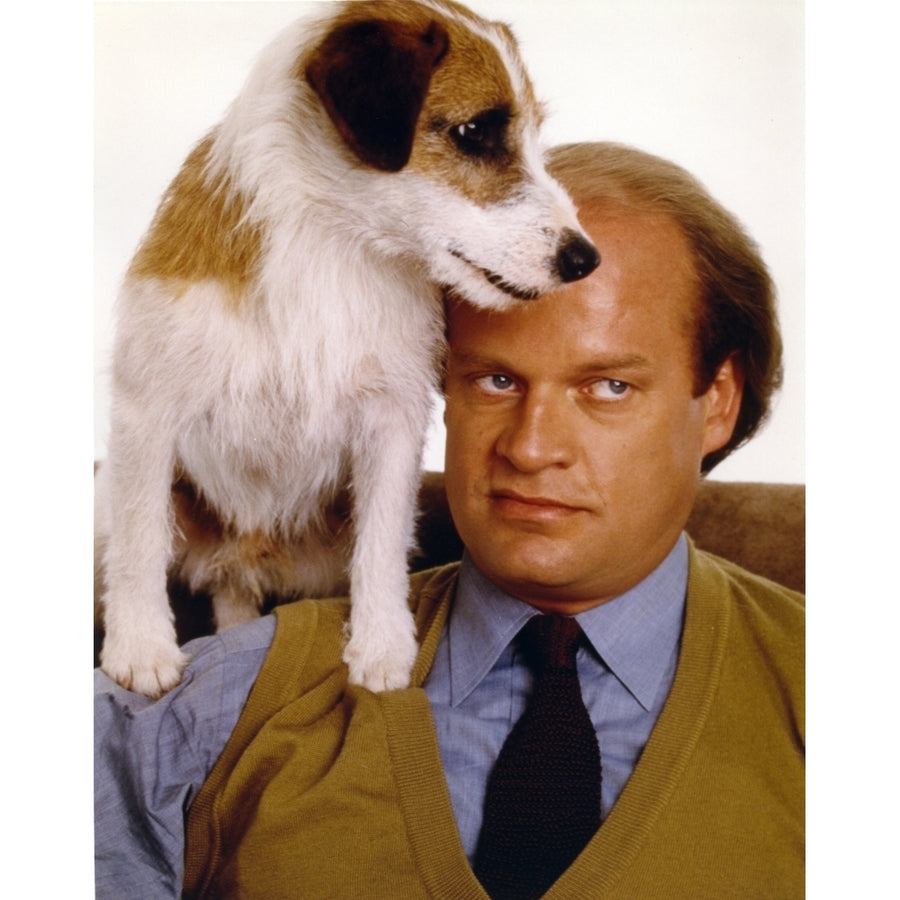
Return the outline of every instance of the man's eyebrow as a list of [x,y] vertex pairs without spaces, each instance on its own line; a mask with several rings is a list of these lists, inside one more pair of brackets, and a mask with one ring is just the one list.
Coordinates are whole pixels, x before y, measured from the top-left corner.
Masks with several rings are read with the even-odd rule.
[[578,369],[585,371],[626,370],[646,370],[652,368],[652,362],[647,358],[639,354],[627,354],[616,356],[599,355],[578,365]]
[[[610,371],[625,371],[634,372],[651,370],[653,363],[646,357],[640,354],[603,355],[599,353],[595,356],[573,365],[573,371],[580,374],[586,374]],[[449,356],[457,364],[472,368],[516,370],[515,360],[492,354],[486,354],[464,349],[457,350],[451,346]]]
[[510,363],[495,356],[490,356],[472,351],[454,349],[451,342],[449,353],[449,358],[456,362],[467,366],[480,368],[509,367]]

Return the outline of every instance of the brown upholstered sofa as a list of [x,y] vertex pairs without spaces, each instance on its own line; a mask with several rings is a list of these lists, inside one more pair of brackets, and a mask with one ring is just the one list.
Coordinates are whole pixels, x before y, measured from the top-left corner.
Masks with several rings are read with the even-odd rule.
[[[799,484],[745,483],[706,480],[701,485],[696,504],[687,526],[687,531],[699,547],[738,563],[749,570],[801,592],[805,590],[805,487]],[[418,532],[419,552],[412,561],[412,567],[417,570],[459,559],[462,547],[450,517],[444,492],[442,473],[430,472],[425,475],[420,496],[421,513]],[[170,588],[181,641],[210,631],[209,599],[190,597],[183,586],[171,583]],[[102,635],[102,624],[96,621],[95,610],[95,663]]]

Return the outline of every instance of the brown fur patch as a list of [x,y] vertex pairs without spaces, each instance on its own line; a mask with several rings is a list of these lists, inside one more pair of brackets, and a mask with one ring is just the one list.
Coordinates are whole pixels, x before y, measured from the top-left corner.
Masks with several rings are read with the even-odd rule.
[[190,547],[195,551],[209,552],[221,543],[223,536],[223,525],[216,514],[199,495],[193,483],[184,477],[180,477],[173,483],[171,495],[175,516],[175,545],[178,552]]
[[[313,552],[333,550],[347,541],[352,530],[351,500],[348,490],[341,490],[323,510],[321,521],[309,523],[309,531],[305,534],[284,533],[279,528],[270,533],[259,529],[244,534],[222,520],[215,509],[209,505],[186,476],[180,475],[173,484],[171,493],[175,517],[174,542],[175,556],[190,568],[213,564],[221,576],[225,573],[230,580],[242,572],[249,584],[256,584],[258,575],[264,572],[269,589],[290,593],[288,586],[294,582],[295,557],[307,543]],[[253,593],[252,588],[247,587],[248,595]],[[182,573],[179,577],[191,579]]]
[[446,33],[435,21],[424,30],[389,21],[368,21],[349,24],[331,31],[312,58],[306,70],[307,77],[345,142],[364,163],[387,172],[400,171],[408,161],[415,134],[416,124],[432,73],[446,49]]
[[181,283],[181,293],[191,283],[206,280],[217,280],[227,287],[232,298],[237,301],[258,267],[262,243],[259,229],[244,222],[245,202],[221,173],[209,174],[209,160],[213,139],[210,135],[192,151],[166,192],[147,233],[128,270],[128,279],[158,278]]
[[[527,98],[516,96],[504,62],[491,42],[453,21],[446,23],[450,39],[450,50],[436,71],[418,125],[418,132],[409,167],[424,172],[481,205],[499,202],[513,193],[524,175],[520,163],[520,135],[529,119],[536,124],[534,109],[529,107]],[[506,141],[506,153],[491,159],[467,158],[456,148],[448,134],[449,128],[467,123],[488,110],[507,109],[510,115]]]
[[266,567],[284,571],[287,580],[292,573],[292,565],[290,557],[283,546],[268,534],[260,530],[242,534],[238,538],[238,549],[240,564],[245,567],[251,569]]
[[[335,27],[372,19],[399,23],[405,28],[425,33],[433,22],[439,23],[449,36],[449,46],[433,73],[424,105],[418,118],[409,169],[424,172],[481,205],[502,201],[513,193],[523,178],[520,151],[521,134],[527,125],[539,126],[543,115],[524,69],[517,72],[525,88],[517,94],[503,60],[492,42],[471,29],[494,29],[497,42],[508,47],[515,57],[515,40],[508,26],[488,22],[459,4],[441,0],[439,10],[414,3],[386,3],[375,0],[359,0],[349,6],[335,21]],[[447,132],[452,126],[465,124],[488,110],[505,109],[509,111],[508,152],[500,158],[488,160],[467,158],[456,148]],[[299,60],[297,78],[303,78],[309,58]]]

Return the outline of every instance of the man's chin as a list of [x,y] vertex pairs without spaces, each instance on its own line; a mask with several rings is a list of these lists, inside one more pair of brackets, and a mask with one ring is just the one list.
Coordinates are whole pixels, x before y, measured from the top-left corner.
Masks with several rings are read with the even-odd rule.
[[506,592],[535,605],[538,598],[555,599],[570,598],[574,580],[572,564],[559,556],[558,547],[546,548],[541,540],[520,540],[504,542],[502,546],[489,547],[483,554],[469,551],[475,563],[485,576]]

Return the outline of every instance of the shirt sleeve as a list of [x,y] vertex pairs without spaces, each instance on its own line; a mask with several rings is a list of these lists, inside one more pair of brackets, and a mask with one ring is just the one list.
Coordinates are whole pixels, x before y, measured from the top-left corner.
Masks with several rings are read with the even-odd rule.
[[274,616],[270,616],[188,644],[184,649],[192,656],[181,683],[157,701],[123,690],[100,670],[95,671],[95,883],[98,900],[150,900],[180,897],[182,889],[185,822],[191,803],[224,748],[258,674],[275,632]]

